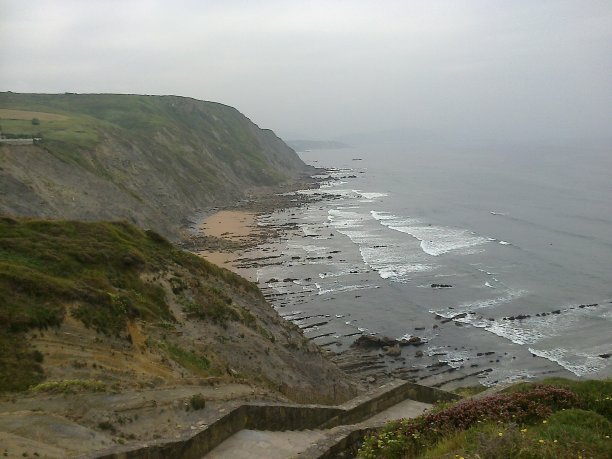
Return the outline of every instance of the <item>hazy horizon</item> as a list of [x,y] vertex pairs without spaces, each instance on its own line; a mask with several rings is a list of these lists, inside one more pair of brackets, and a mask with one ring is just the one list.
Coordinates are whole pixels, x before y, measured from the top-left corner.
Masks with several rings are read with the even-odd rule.
[[231,104],[262,127],[272,129],[284,139],[349,139],[360,133],[407,132],[452,138],[526,141],[546,139],[609,139],[612,111],[612,4],[603,1],[567,1],[377,2],[220,2],[106,1],[102,2],[1,0],[0,36],[5,44],[0,62],[0,90],[19,92],[70,92],[172,94]]

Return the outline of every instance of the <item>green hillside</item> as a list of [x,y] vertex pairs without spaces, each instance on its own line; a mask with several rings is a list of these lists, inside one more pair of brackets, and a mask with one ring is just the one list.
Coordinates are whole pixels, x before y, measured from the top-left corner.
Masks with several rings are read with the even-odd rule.
[[[200,281],[190,286],[192,299],[191,312],[210,321],[254,321],[253,316],[244,309],[233,304],[232,295],[248,294],[261,297],[255,285],[190,253],[175,248],[166,240],[153,231],[143,231],[125,223],[117,222],[86,223],[69,221],[18,220],[0,217],[0,328],[0,390],[20,390],[42,380],[41,354],[28,348],[26,333],[33,330],[42,330],[61,325],[67,313],[102,335],[119,336],[126,331],[127,321],[137,319],[151,323],[175,322],[175,318],[169,309],[167,296],[159,283],[147,281],[146,274],[163,272],[175,266],[183,267]],[[184,282],[179,274],[174,274],[175,289],[180,290]]]
[[0,213],[29,216],[53,216],[89,220],[96,218],[126,218],[142,226],[152,227],[170,235],[180,221],[202,208],[236,200],[245,196],[245,192],[254,187],[275,185],[295,178],[308,170],[295,153],[270,131],[260,129],[235,109],[221,104],[173,96],[114,95],[108,94],[30,94],[0,93],[0,130],[7,138],[37,138],[33,146],[0,144],[1,182]]

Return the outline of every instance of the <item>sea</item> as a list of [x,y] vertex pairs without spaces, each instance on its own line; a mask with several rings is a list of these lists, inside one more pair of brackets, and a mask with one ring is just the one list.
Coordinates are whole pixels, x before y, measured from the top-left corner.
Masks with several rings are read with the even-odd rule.
[[268,243],[276,258],[270,264],[262,263],[257,270],[257,280],[281,315],[301,327],[309,338],[337,353],[346,350],[360,334],[373,334],[401,339],[417,336],[425,342],[422,351],[451,366],[462,367],[484,355],[496,356],[488,361],[491,370],[481,376],[480,383],[490,385],[554,375],[588,378],[612,378],[612,151],[605,148],[533,145],[454,147],[421,147],[398,143],[384,143],[362,147],[299,152],[304,162],[320,168],[321,188],[296,192],[318,198],[306,206],[280,210],[260,218],[259,225],[291,228],[284,236]]

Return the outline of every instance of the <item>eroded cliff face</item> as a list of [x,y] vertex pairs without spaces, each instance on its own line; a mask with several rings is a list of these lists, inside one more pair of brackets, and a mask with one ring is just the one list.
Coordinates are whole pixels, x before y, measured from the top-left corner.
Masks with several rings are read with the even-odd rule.
[[0,98],[0,128],[6,136],[41,137],[34,145],[11,145],[0,142],[0,213],[21,216],[55,217],[84,220],[121,219],[174,236],[183,222],[195,212],[206,207],[223,205],[244,197],[256,187],[276,185],[293,180],[309,171],[293,150],[271,131],[261,129],[235,109],[220,104],[173,96],[89,95],[66,94],[56,95],[1,93]]

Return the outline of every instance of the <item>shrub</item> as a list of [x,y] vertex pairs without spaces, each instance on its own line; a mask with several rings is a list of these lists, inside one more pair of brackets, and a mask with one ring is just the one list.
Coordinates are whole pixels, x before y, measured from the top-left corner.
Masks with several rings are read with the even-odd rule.
[[200,410],[205,408],[206,402],[205,398],[202,394],[198,393],[199,394],[195,394],[190,397],[188,407],[189,407],[193,410]]
[[480,423],[495,422],[512,422],[518,424],[530,423],[547,417],[555,411],[579,406],[581,401],[577,395],[566,389],[549,386],[537,386],[528,391],[500,394],[476,400],[466,400],[443,410],[412,419],[388,424],[382,432],[366,437],[359,453],[362,458],[400,458],[406,455],[413,457],[427,447],[433,445],[443,437],[458,431],[465,430]]

